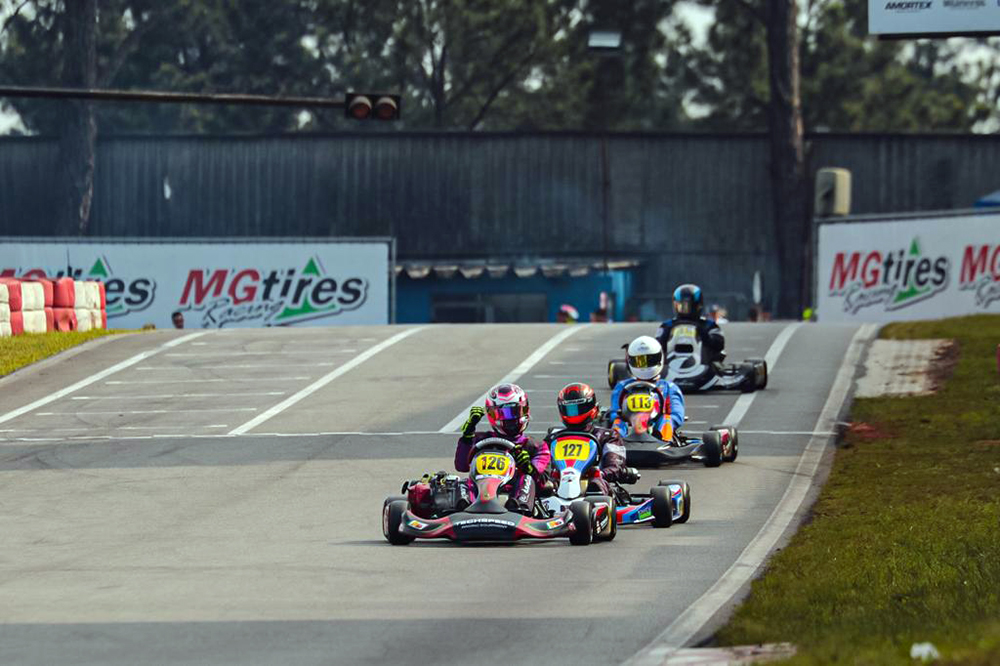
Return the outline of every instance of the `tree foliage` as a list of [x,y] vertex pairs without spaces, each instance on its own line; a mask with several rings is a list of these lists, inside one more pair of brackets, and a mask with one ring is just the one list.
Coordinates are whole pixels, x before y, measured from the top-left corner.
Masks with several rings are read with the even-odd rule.
[[[693,127],[728,130],[765,130],[769,91],[764,27],[756,16],[766,8],[765,0],[288,0],[98,0],[96,84],[105,87],[190,91],[334,96],[346,90],[399,91],[405,96],[402,128],[493,129],[675,130]],[[956,131],[995,126],[1000,118],[1000,72],[995,42],[971,58],[968,40],[880,42],[866,35],[865,0],[808,0],[800,4],[802,107],[806,129],[845,131]],[[344,129],[346,121],[334,111],[192,105],[101,105],[96,106],[98,128],[105,132],[216,132]],[[55,85],[66,79],[66,0],[0,0],[0,82],[25,85]],[[58,133],[60,104],[36,100],[9,100],[31,132]],[[694,1],[713,9],[715,18],[703,43],[694,43],[682,8]],[[599,55],[587,49],[587,34],[595,27],[622,31],[622,48],[613,55]],[[352,129],[384,131],[387,125],[372,123]]]
[[[978,75],[977,63],[966,58],[969,40],[880,41],[867,34],[865,0],[811,0],[800,12],[802,103],[806,130],[923,132],[936,131],[968,131],[999,113],[995,101],[991,105],[985,87],[989,80]],[[706,48],[696,53],[694,67],[702,79],[694,84],[693,101],[710,112],[701,122],[704,127],[749,130],[765,128],[764,110],[768,98],[763,26],[757,25],[751,13],[763,10],[766,0],[705,0],[715,8],[717,20],[709,30]]]

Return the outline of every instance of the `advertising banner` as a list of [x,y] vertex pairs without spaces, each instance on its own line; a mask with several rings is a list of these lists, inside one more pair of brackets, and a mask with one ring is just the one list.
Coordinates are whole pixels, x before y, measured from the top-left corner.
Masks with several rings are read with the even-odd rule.
[[354,325],[390,323],[392,239],[327,240],[284,242],[240,242],[197,239],[190,242],[146,242],[138,240],[97,240],[89,241],[0,238],[0,275],[12,277],[72,277],[79,280],[99,280],[105,284],[109,328],[139,328],[148,323],[162,329],[182,322],[185,328]]
[[824,322],[883,322],[937,318],[980,313],[1000,313],[1000,213],[841,223],[823,223],[819,229],[817,277],[817,317]]
[[1000,31],[1000,1],[996,0],[869,0],[868,6],[869,18],[869,33],[874,34],[886,34],[983,33]]

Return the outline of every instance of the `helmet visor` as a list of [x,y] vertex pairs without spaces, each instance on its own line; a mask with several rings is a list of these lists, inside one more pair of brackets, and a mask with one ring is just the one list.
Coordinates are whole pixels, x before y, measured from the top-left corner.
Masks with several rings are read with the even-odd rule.
[[575,403],[568,403],[563,405],[561,410],[565,416],[575,417],[589,412],[593,406],[589,401],[582,401]]
[[633,356],[629,354],[627,361],[629,366],[633,368],[642,368],[642,369],[654,367],[662,363],[662,353],[658,353],[654,354],[646,354]]
[[519,405],[505,405],[501,406],[495,406],[490,409],[492,417],[497,420],[516,420],[520,419],[523,413],[522,407]]
[[675,302],[675,309],[678,314],[686,315],[691,313],[691,303],[687,300],[680,300]]

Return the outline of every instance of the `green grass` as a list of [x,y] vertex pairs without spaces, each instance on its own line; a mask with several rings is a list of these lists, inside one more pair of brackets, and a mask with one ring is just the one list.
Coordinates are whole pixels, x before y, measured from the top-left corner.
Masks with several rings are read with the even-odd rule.
[[723,645],[789,641],[799,645],[799,654],[787,664],[913,664],[908,652],[913,642],[932,641],[942,654],[942,663],[1000,664],[1000,392],[995,353],[1000,340],[1000,316],[974,316],[940,321],[893,324],[883,329],[882,338],[955,338],[961,345],[956,372],[936,395],[923,397],[858,399],[852,407],[852,421],[872,427],[850,430],[836,453],[833,469],[807,524],[794,536],[790,544],[772,559],[764,576],[753,583],[750,595],[715,639]]
[[85,332],[52,332],[41,334],[27,334],[0,338],[0,377],[5,376],[23,367],[90,340],[112,334],[122,333],[129,331],[97,329]]

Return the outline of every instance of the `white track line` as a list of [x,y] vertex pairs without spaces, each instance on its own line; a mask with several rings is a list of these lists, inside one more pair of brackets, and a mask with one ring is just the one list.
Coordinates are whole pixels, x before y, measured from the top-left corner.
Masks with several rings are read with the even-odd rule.
[[242,356],[249,355],[270,356],[293,355],[305,355],[314,356],[335,353],[353,353],[357,351],[356,349],[321,349],[303,350],[261,351],[227,350],[221,349],[217,352],[173,353],[164,354],[168,357],[187,357],[216,358],[230,356]]
[[70,416],[83,417],[99,415],[119,415],[158,414],[179,414],[213,412],[241,412],[258,411],[258,408],[252,407],[243,407],[239,408],[217,408],[195,409],[163,410],[139,410],[117,411],[55,412],[40,412],[35,415],[41,417],[58,416]]
[[[217,393],[209,394],[189,393],[185,394],[134,395],[96,396],[75,396],[70,399],[75,400],[84,400],[88,401],[99,400],[144,400],[167,399],[202,398],[217,398],[221,396]],[[237,397],[256,396],[269,396],[284,395],[286,391],[269,391],[267,392],[240,392]]]
[[[515,382],[557,346],[573,334],[586,328],[588,324],[570,326],[556,334],[540,347],[509,373],[495,383],[498,384]],[[467,417],[470,407],[483,404],[487,395],[487,391],[451,420],[438,431],[442,433],[455,433]]]
[[207,331],[190,334],[170,341],[154,349],[140,353],[92,375],[65,388],[54,392],[29,404],[0,416],[0,423],[8,421],[52,402],[59,400],[68,395],[122,370],[145,360],[167,349],[175,347],[188,341],[206,334]]
[[267,369],[297,367],[306,367],[331,366],[336,365],[332,362],[318,362],[316,363],[295,363],[273,364],[230,364],[220,365],[186,366],[175,365],[163,366],[141,366],[136,370],[145,371],[182,370],[190,371],[195,370],[222,369]]
[[[109,381],[104,383],[107,385],[152,385],[193,383],[209,383],[216,382],[237,383],[252,382],[259,385],[260,379],[227,378],[209,378],[205,379],[173,379],[151,380],[129,381]],[[279,381],[301,381],[311,379],[311,376],[296,376],[292,377],[267,377],[268,383]]]
[[[768,368],[769,375],[777,363],[779,357],[792,336],[803,323],[797,322],[786,326],[781,330],[772,343],[765,357]],[[737,426],[746,413],[757,394],[755,392],[741,394],[738,398],[728,414],[721,423],[725,425]]]
[[426,327],[422,326],[405,330],[370,348],[291,396],[245,423],[230,431],[227,435],[240,435],[268,420],[297,403],[380,352]]
[[[802,454],[784,494],[765,523],[736,560],[712,587],[682,613],[653,641],[624,664],[628,666],[661,665],[674,652],[695,638],[709,620],[738,594],[742,587],[748,583],[768,556],[782,535],[796,518],[812,484],[830,436],[825,434],[816,434],[811,438]],[[877,325],[869,324],[860,327],[853,336],[814,429],[816,433],[832,432],[837,418],[850,392],[862,351],[877,329]]]

